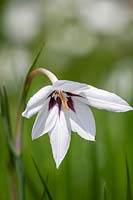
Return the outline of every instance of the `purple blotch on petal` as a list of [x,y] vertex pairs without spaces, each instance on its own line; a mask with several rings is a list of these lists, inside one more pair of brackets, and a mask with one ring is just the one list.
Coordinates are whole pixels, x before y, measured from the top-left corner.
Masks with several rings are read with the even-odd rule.
[[48,95],[47,100],[49,97],[53,97],[52,96],[55,91],[54,91]]
[[56,98],[56,102],[58,105],[59,110],[59,114],[60,116],[61,107],[62,103],[60,97],[58,97]]
[[56,103],[55,99],[53,98],[55,97],[51,97],[49,103],[48,110],[52,109],[55,105]]
[[64,92],[69,96],[71,96],[82,97],[81,95],[70,93],[72,92]]
[[68,107],[74,112],[76,112],[74,107],[74,103],[71,97],[67,97],[68,101],[67,102]]

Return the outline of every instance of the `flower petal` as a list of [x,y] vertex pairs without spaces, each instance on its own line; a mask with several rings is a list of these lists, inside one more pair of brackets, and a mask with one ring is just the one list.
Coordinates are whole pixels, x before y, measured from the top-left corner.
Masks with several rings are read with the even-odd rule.
[[96,130],[95,121],[92,113],[89,107],[83,103],[82,103],[79,101],[75,100],[75,98],[73,98],[74,103],[74,107],[76,112],[74,112],[70,110],[68,111],[69,113],[69,118],[72,130],[72,131],[76,132],[83,138],[87,140],[89,140],[94,141],[95,139]]
[[72,81],[64,80],[60,80],[56,81],[53,85],[53,89],[56,90],[56,89],[68,92],[71,92],[77,94],[83,90],[83,89],[87,89],[88,87],[88,85],[86,84],[81,83]]
[[79,94],[84,97],[86,98],[80,98],[76,97],[81,101],[89,105],[100,109],[104,109],[109,111],[120,112],[125,112],[133,109],[127,102],[120,97],[113,93],[100,89],[98,89],[92,86],[88,86],[91,88],[87,89],[86,89]]
[[58,107],[55,105],[49,112],[48,109],[48,100],[43,107],[40,112],[39,112],[34,124],[32,131],[32,139],[35,139],[50,131],[55,125],[58,115]]
[[41,109],[45,100],[49,94],[52,90],[52,86],[47,86],[45,87],[44,87],[37,92],[36,94],[31,97],[27,104],[27,106],[25,110],[22,114],[23,117],[29,118],[31,117]]
[[70,128],[67,122],[63,111],[61,109],[60,115],[57,120],[55,127],[53,128],[49,134],[51,146],[52,146],[52,150],[54,159],[56,163],[56,165],[57,169],[64,158],[66,154],[70,144]]

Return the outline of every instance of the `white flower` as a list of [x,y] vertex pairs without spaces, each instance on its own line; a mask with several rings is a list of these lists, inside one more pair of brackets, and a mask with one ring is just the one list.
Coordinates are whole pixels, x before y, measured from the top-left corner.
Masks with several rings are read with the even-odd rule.
[[48,132],[49,133],[50,141],[52,148],[53,156],[56,163],[57,169],[65,156],[69,147],[71,138],[71,131],[75,132],[83,138],[87,140],[95,141],[96,130],[95,121],[92,113],[88,105],[92,106],[97,108],[115,112],[125,112],[133,109],[128,103],[115,94],[99,89],[89,85],[71,81],[61,80],[55,80],[54,84],[41,88],[36,94],[32,96],[28,102],[26,109],[22,114],[23,117],[29,118],[38,112],[32,131],[32,139],[35,139],[43,135]]

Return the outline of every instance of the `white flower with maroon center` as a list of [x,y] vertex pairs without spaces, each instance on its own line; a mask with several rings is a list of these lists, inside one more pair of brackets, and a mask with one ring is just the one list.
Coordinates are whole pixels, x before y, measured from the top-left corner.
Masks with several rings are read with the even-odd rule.
[[54,77],[53,85],[46,86],[39,90],[36,94],[32,96],[28,102],[26,109],[22,114],[23,117],[29,118],[38,112],[32,131],[32,139],[35,139],[43,135],[48,132],[49,133],[50,141],[52,148],[53,156],[56,163],[57,169],[65,156],[69,147],[71,138],[71,131],[75,132],[83,138],[87,140],[95,141],[96,130],[95,121],[92,113],[88,105],[92,106],[97,108],[115,112],[125,112],[133,109],[127,102],[115,94],[99,89],[89,85],[71,81],[63,80],[58,80]]

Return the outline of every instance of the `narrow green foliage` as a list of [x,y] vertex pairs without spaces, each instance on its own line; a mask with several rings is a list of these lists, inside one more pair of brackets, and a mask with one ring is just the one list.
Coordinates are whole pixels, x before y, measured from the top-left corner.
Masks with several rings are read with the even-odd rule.
[[104,182],[103,191],[103,200],[107,200],[107,187],[105,183]]
[[30,73],[34,68],[36,64],[41,53],[42,52],[45,45],[44,43],[43,43],[35,58],[33,61],[33,62],[28,71],[27,75],[26,79]]
[[[42,196],[42,200],[44,200],[46,195],[47,194],[45,188]],[[48,179],[48,174],[45,182],[47,183]]]
[[23,138],[22,140],[23,124],[23,119],[21,115],[23,110],[24,110],[25,105],[25,101],[28,91],[30,85],[27,83],[28,77],[31,71],[35,68],[36,62],[37,62],[40,55],[43,49],[44,45],[43,43],[43,45],[40,49],[35,58],[33,61],[32,65],[30,66],[26,76],[25,79],[25,80],[22,86],[22,91],[20,97],[18,108],[16,123],[16,148],[19,154],[21,152],[22,148],[22,144]]
[[[37,172],[42,183],[46,192],[49,199],[49,200],[53,200],[53,199],[50,192],[48,187],[42,176],[38,167],[33,157],[32,158],[33,162]],[[43,193],[43,199],[45,197],[45,193]]]
[[23,171],[23,167],[22,160],[21,156],[18,156],[18,158],[17,156],[15,160],[17,173],[18,177],[19,189],[19,200],[24,200],[25,198],[25,191],[24,187],[25,183],[25,179]]
[[1,104],[1,109],[2,123],[5,136],[8,148],[10,155],[10,161],[12,161],[12,165],[15,166],[16,164],[17,176],[18,174],[19,191],[19,200],[24,200],[24,177],[22,168],[22,164],[21,155],[19,155],[12,140],[11,126],[9,110],[9,107],[7,93],[5,87],[4,87],[0,90]]
[[36,186],[34,182],[35,180],[34,181],[33,176],[30,176],[29,173],[28,174],[26,170],[24,171],[25,173],[25,178],[26,176],[25,181],[27,187],[30,192],[31,198],[32,200],[37,199],[41,200],[42,198],[42,194],[40,194],[39,190]]
[[18,155],[20,156],[16,157],[15,164],[16,162],[16,168],[18,177],[19,187],[19,196],[20,200],[24,200],[25,198],[24,180],[25,180],[23,172],[22,158],[21,157],[22,149],[23,137],[22,139],[23,127],[23,120],[21,114],[23,110],[25,105],[25,101],[29,86],[29,85],[26,84],[27,79],[30,73],[33,69],[34,68],[37,61],[43,49],[43,45],[36,56],[31,66],[30,67],[26,76],[25,81],[23,85],[22,93],[21,93],[19,105],[17,114],[16,125],[16,149],[18,153]]
[[7,93],[5,87],[4,87],[0,90],[1,102],[1,112],[2,118],[3,116],[6,120],[8,127],[9,130],[8,131],[9,134],[11,134],[11,126],[9,112],[9,107]]
[[9,107],[7,93],[5,87],[4,87],[0,90],[1,106],[0,104],[1,108],[1,111],[2,123],[5,136],[6,140],[9,150],[10,153],[16,156],[17,153],[16,152],[14,145],[12,141],[11,134],[12,136],[11,131],[11,124],[10,120]]
[[127,157],[125,157],[126,168],[127,180],[127,200],[132,200],[131,188],[130,181],[130,177],[129,170]]
[[26,84],[26,82],[29,75],[33,69],[34,69],[40,55],[43,50],[44,46],[44,44],[43,44],[37,54],[31,65],[28,70],[27,74],[24,81],[22,92],[20,99],[20,105],[19,105],[20,107],[25,100],[28,90],[29,85],[28,87]]

